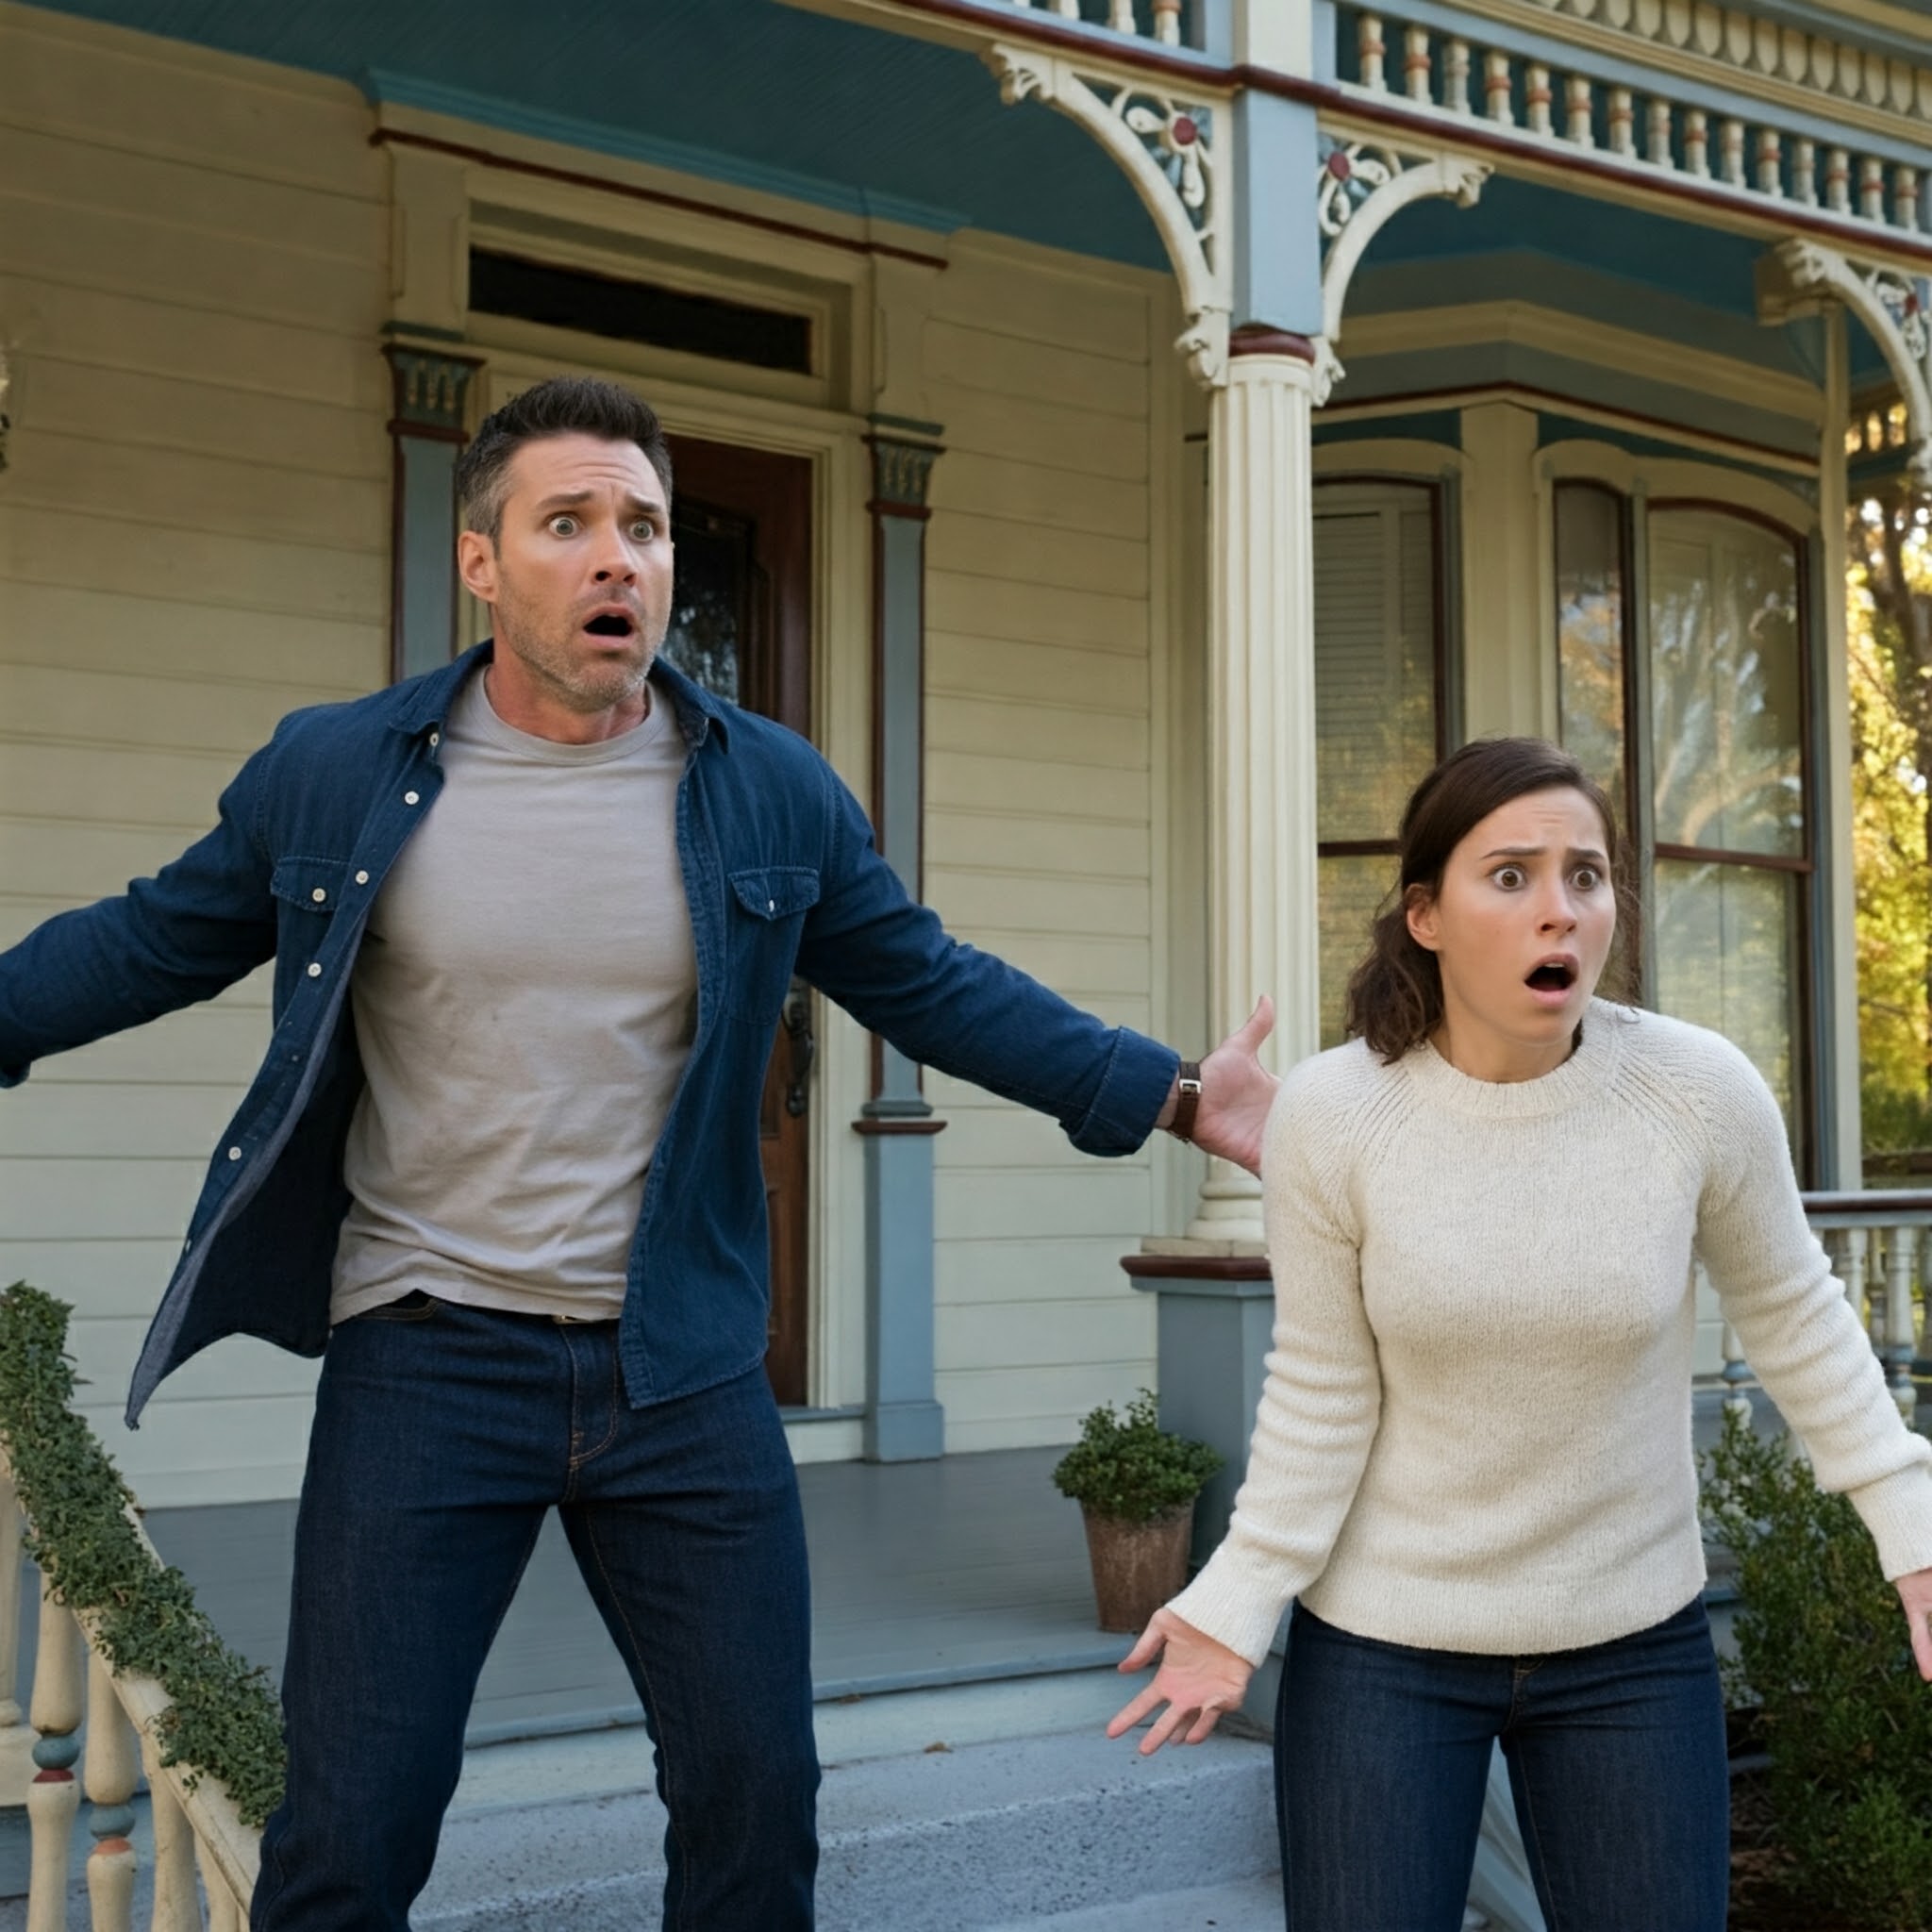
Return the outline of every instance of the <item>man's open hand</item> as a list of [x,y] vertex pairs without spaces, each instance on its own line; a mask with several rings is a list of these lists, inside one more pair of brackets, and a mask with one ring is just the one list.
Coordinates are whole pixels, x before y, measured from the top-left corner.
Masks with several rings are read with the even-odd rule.
[[1191,1138],[1204,1150],[1258,1175],[1263,1132],[1279,1081],[1259,1063],[1257,1051],[1273,1030],[1275,1016],[1272,999],[1263,994],[1248,1021],[1205,1058],[1201,1071],[1202,1090]]

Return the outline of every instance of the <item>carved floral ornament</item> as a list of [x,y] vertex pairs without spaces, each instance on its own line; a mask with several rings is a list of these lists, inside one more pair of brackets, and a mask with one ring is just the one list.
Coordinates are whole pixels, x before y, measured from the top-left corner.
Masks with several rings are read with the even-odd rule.
[[1806,239],[1791,239],[1760,259],[1757,279],[1758,310],[1761,321],[1775,325],[1817,311],[1824,303],[1837,301],[1860,319],[1886,357],[1905,408],[1911,452],[1907,467],[1920,490],[1932,493],[1932,327],[1927,311],[1932,306],[1932,282],[1885,264],[1856,262],[1839,252]]
[[1101,72],[1076,69],[1072,62],[1038,49],[998,42],[986,53],[1008,106],[1035,96],[1086,127],[1124,169],[1162,237],[1190,321],[1177,342],[1197,380],[1209,388],[1224,382],[1232,298],[1231,266],[1223,239],[1228,225],[1224,185],[1217,178],[1213,108]]

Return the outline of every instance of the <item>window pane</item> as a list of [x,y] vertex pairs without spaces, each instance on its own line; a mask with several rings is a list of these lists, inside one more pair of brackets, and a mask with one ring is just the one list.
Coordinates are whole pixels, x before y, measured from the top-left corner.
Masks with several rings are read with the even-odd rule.
[[1789,538],[1736,517],[1709,510],[1659,509],[1649,516],[1652,718],[1657,839],[1659,842],[1797,857],[1805,852],[1798,577],[1795,549]]
[[1655,939],[1658,1009],[1722,1033],[1752,1058],[1775,1093],[1795,1140],[1798,1122],[1795,1019],[1798,987],[1798,895],[1804,882],[1801,874],[1712,862],[1660,858],[1656,863]]
[[1343,1037],[1344,997],[1348,979],[1368,950],[1370,931],[1375,915],[1397,876],[1397,859],[1391,855],[1366,857],[1324,857],[1318,860],[1318,893],[1320,934],[1321,1045],[1324,1048],[1340,1043]]
[[1623,559],[1624,498],[1593,485],[1559,485],[1554,497],[1561,741],[1604,787],[1622,813],[1624,791],[1624,592]]
[[1434,491],[1420,486],[1331,484],[1316,490],[1314,575],[1319,838],[1324,841],[1392,838],[1408,793],[1437,758]]

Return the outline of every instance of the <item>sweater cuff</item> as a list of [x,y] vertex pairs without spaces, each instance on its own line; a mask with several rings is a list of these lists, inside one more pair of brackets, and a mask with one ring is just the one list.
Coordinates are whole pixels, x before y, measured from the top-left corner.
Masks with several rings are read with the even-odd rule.
[[1932,1568],[1932,1470],[1921,1461],[1846,1492],[1874,1540],[1884,1577],[1891,1581],[1919,1570]]
[[1258,1667],[1269,1654],[1289,1599],[1241,1574],[1219,1552],[1187,1588],[1165,1607],[1176,1616]]

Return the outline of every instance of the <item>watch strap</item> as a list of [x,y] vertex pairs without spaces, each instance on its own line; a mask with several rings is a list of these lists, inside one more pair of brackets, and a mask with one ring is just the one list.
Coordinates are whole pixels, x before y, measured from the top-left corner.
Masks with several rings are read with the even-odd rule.
[[1198,1062],[1184,1059],[1179,1064],[1176,1076],[1177,1095],[1174,1110],[1168,1131],[1182,1142],[1191,1142],[1202,1091],[1201,1069]]

